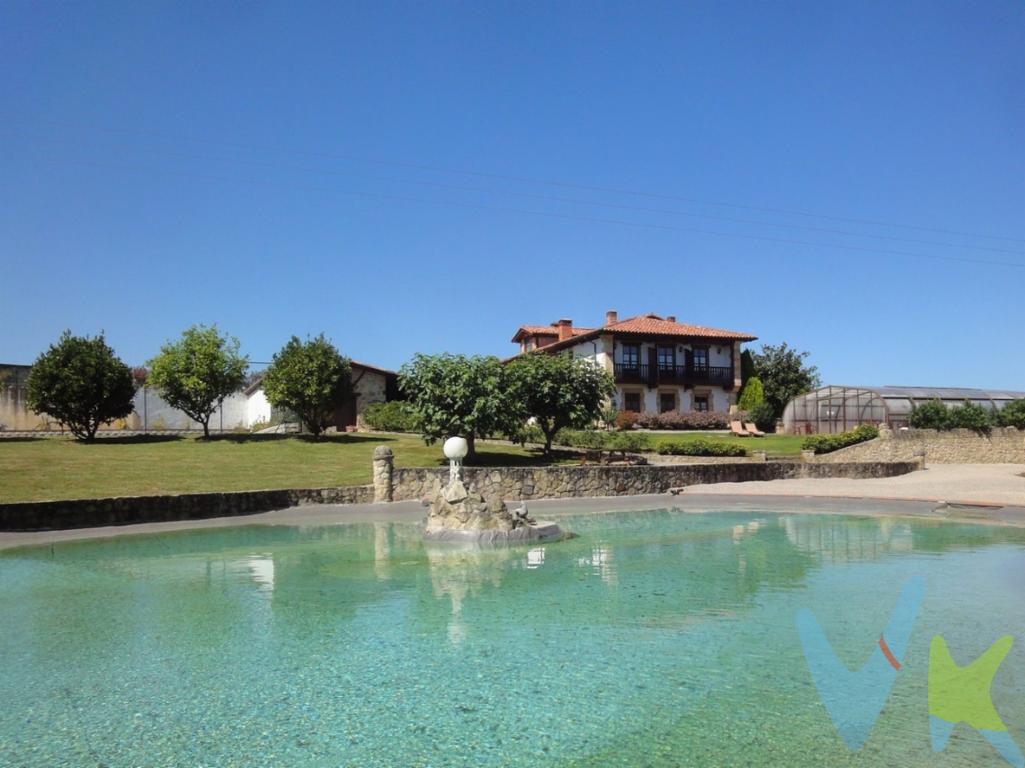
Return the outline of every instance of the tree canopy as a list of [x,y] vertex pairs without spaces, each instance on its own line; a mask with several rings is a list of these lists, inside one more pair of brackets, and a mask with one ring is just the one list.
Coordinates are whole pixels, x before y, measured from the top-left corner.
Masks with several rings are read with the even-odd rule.
[[312,434],[319,435],[329,426],[334,410],[352,396],[351,364],[324,335],[320,335],[304,342],[295,336],[275,355],[263,379],[263,388],[269,403],[273,406],[293,411]]
[[418,428],[428,446],[441,438],[460,435],[468,441],[468,458],[475,456],[475,439],[494,434],[516,432],[523,422],[522,411],[507,395],[511,381],[509,371],[496,357],[446,354],[433,355],[418,354],[400,370],[399,387],[412,406]]
[[47,414],[66,426],[78,440],[93,441],[100,425],[130,415],[133,411],[133,401],[135,390],[131,369],[117,357],[107,344],[102,333],[96,337],[74,336],[66,330],[57,342],[37,358],[30,371],[27,383],[27,403],[34,412]]
[[236,338],[218,333],[216,327],[197,325],[186,329],[179,340],[163,345],[158,355],[149,361],[148,383],[157,388],[166,402],[202,425],[205,436],[209,437],[209,423],[211,415],[227,396],[241,389],[245,382],[249,359],[239,354],[240,343]]
[[793,398],[820,386],[820,379],[816,367],[806,363],[809,352],[800,352],[791,348],[785,342],[777,346],[767,344],[762,346],[761,351],[752,355],[755,366],[755,373],[763,385],[764,399],[772,406],[776,419],[781,416],[786,405]]
[[512,385],[510,394],[527,418],[533,418],[545,437],[545,453],[550,454],[554,436],[561,428],[584,428],[600,418],[607,399],[614,392],[614,383],[610,373],[587,361],[573,359],[565,354],[528,354],[517,359],[508,365]]

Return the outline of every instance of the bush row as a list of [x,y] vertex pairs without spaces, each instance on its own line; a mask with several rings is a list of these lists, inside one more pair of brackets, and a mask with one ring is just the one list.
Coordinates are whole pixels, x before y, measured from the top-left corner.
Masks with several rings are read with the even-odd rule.
[[949,407],[939,400],[934,400],[915,407],[909,417],[909,424],[915,428],[926,429],[947,430],[960,428],[984,431],[994,427],[1014,427],[1025,430],[1025,398],[1009,402],[1002,410],[992,410],[968,401],[960,405]]
[[812,450],[817,454],[827,453],[862,442],[877,438],[879,434],[878,428],[871,425],[861,425],[856,428],[846,432],[835,434],[820,434],[807,437],[802,443],[802,448],[806,450]]
[[395,432],[417,432],[416,416],[411,405],[403,400],[369,404],[364,410],[362,415],[364,423],[373,430]]
[[658,453],[664,455],[709,456],[738,457],[746,456],[747,452],[744,448],[738,445],[701,439],[666,443],[658,447]]
[[616,425],[618,429],[627,429],[637,426],[647,429],[676,430],[706,430],[725,429],[729,427],[730,416],[727,412],[707,411],[671,411],[660,413],[648,412],[638,413],[623,411],[617,416]]

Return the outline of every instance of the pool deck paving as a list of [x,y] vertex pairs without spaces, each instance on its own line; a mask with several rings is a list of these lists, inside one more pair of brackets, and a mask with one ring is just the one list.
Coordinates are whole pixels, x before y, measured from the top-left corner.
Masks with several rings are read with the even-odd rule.
[[[776,513],[837,514],[910,517],[1004,525],[1025,526],[1025,465],[980,464],[976,465],[932,465],[924,470],[891,478],[855,479],[792,479],[702,485],[685,488],[678,494],[542,500],[528,502],[532,512],[557,517],[560,513],[605,512],[671,507],[687,512],[705,512],[721,510]],[[408,501],[383,504],[307,505],[251,515],[170,522],[66,530],[23,532],[0,532],[0,549],[66,541],[181,530],[256,525],[291,525],[314,526],[359,522],[416,522],[425,518],[425,510],[419,502]]]

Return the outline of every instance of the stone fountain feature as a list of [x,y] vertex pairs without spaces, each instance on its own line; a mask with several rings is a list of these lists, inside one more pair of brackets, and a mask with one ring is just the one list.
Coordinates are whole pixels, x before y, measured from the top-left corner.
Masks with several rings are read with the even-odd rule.
[[435,480],[423,501],[430,507],[426,523],[425,538],[429,540],[486,543],[533,541],[562,537],[562,532],[555,523],[534,521],[528,514],[525,503],[518,510],[510,511],[504,501],[498,496],[487,498],[464,480],[462,461],[469,447],[463,437],[451,437],[444,442],[443,450],[450,463],[449,482],[443,486],[440,479]]

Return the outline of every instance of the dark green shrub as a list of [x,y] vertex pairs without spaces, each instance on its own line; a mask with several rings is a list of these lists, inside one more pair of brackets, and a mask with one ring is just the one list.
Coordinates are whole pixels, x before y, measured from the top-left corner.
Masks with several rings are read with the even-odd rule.
[[933,429],[940,430],[949,429],[950,419],[949,409],[937,399],[929,402],[913,406],[909,419],[909,426],[920,429]]
[[663,443],[658,449],[658,453],[664,455],[709,456],[742,457],[747,455],[747,451],[741,446],[729,443],[712,441],[700,439],[693,440]]
[[874,439],[880,435],[877,427],[870,425],[861,425],[856,428],[846,432],[835,434],[822,434],[809,436],[802,442],[802,448],[806,450],[812,450],[817,454],[824,454],[862,442]]
[[618,433],[607,433],[607,438],[605,447],[609,450],[613,450],[625,452],[638,452],[650,450],[652,446],[650,436],[646,434],[634,432],[620,432]]
[[1005,407],[996,414],[997,423],[1002,426],[1011,427],[1015,427],[1019,429],[1025,429],[1025,399],[1018,399],[1006,404]]
[[774,410],[772,406],[766,402],[762,402],[752,408],[747,415],[749,421],[753,421],[759,430],[766,432],[774,432],[776,425],[776,418]]
[[417,432],[416,415],[411,405],[404,401],[370,403],[363,411],[363,420],[367,426],[374,430],[394,432]]
[[557,434],[555,442],[575,448],[594,451],[615,451],[624,453],[651,450],[651,439],[649,435],[635,432],[612,432],[592,430],[572,430],[564,429]]
[[988,409],[966,400],[962,405],[951,408],[949,414],[948,428],[959,428],[983,431],[990,429],[993,425],[994,414]]

